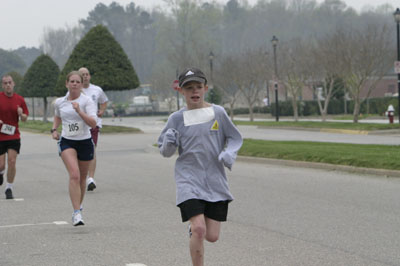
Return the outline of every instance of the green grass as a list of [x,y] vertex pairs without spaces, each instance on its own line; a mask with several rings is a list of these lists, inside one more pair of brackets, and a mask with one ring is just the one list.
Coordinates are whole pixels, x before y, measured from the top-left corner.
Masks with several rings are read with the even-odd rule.
[[117,133],[142,133],[141,129],[128,127],[121,126],[117,126],[103,125],[101,129],[101,133],[107,134],[108,133],[112,134]]
[[382,130],[393,129],[400,129],[400,124],[392,124],[362,123],[337,122],[328,122],[306,121],[300,121],[296,122],[292,121],[282,121],[278,122],[274,121],[252,121],[254,122],[246,121],[240,121],[236,120],[233,122],[237,125],[249,125],[269,127],[283,127],[292,128],[296,127],[298,128],[331,129],[361,130],[364,131]]
[[[355,117],[351,114],[343,114],[341,115],[328,115],[329,120],[330,119],[337,120],[353,120],[353,117]],[[366,118],[374,119],[372,118],[384,119],[388,120],[388,118],[380,114],[360,114],[358,118],[359,120],[368,119]],[[319,118],[321,118],[320,116]]]
[[400,159],[399,146],[379,145],[353,144],[314,142],[292,141],[269,141],[263,140],[245,139],[239,155],[246,156],[281,159],[289,160],[315,162],[361,167],[396,170],[400,170]]
[[[52,122],[48,122],[46,123],[42,121],[36,120],[29,120],[25,122],[20,122],[19,125],[20,130],[38,133],[49,133],[51,128],[52,128]],[[119,126],[113,126],[103,125],[101,132],[102,134],[113,133],[139,133],[143,132],[140,129],[127,127]],[[61,130],[61,126],[60,125],[59,130],[60,131]]]

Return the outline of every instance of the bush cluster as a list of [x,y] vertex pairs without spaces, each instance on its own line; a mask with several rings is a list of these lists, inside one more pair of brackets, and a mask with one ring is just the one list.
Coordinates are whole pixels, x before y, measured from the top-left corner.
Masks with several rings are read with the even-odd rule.
[[[375,98],[369,99],[365,101],[361,104],[360,113],[363,114],[375,114],[384,115],[388,108],[391,103],[396,111],[395,110],[395,115],[398,115],[398,99],[395,97],[385,97],[383,98]],[[298,104],[299,112],[299,116],[316,116],[321,115],[319,109],[317,101],[299,101]],[[343,114],[345,109],[344,102],[343,100],[338,100],[334,99],[330,101],[328,108],[328,114],[332,115]],[[290,101],[279,101],[279,115],[284,116],[294,116],[292,105]],[[271,113],[271,115],[275,116],[275,103],[273,103],[269,106],[259,107],[258,106],[253,108],[253,113]],[[234,115],[245,114],[249,114],[249,108],[234,108]],[[354,103],[351,99],[347,103],[347,114],[352,114],[354,110]]]

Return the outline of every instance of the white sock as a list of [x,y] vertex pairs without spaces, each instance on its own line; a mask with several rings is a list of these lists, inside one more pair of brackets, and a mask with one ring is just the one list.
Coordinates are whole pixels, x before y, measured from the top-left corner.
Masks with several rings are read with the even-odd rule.
[[94,184],[94,179],[91,177],[89,177],[87,181],[88,185],[89,184],[93,182]]
[[13,183],[7,183],[6,186],[5,190],[6,189],[7,191],[8,188],[12,189]]

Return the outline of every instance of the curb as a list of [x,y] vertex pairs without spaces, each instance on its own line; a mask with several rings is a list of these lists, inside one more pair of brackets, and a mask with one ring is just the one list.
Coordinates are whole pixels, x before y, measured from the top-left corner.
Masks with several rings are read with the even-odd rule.
[[358,167],[342,165],[336,165],[324,163],[310,162],[299,161],[285,160],[265,158],[254,157],[244,156],[238,156],[236,161],[251,163],[268,164],[288,166],[295,167],[312,168],[317,169],[337,171],[342,171],[352,173],[372,175],[384,177],[400,177],[400,170],[395,170],[379,169]]
[[338,129],[330,129],[324,128],[319,130],[321,131],[319,132],[336,133],[346,134],[363,135],[368,135],[369,133],[369,131],[356,130]]

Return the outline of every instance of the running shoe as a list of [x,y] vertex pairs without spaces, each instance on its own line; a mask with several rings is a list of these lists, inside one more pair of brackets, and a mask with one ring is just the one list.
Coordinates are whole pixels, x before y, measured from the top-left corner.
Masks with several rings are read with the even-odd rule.
[[14,199],[13,194],[11,188],[9,188],[5,190],[6,199]]
[[96,187],[95,182],[92,182],[88,184],[87,191],[93,191]]
[[74,212],[72,216],[72,222],[73,226],[77,226],[84,225],[84,222],[82,218],[81,212],[80,211],[78,212]]
[[0,187],[3,183],[3,179],[4,180],[3,174],[0,174]]

